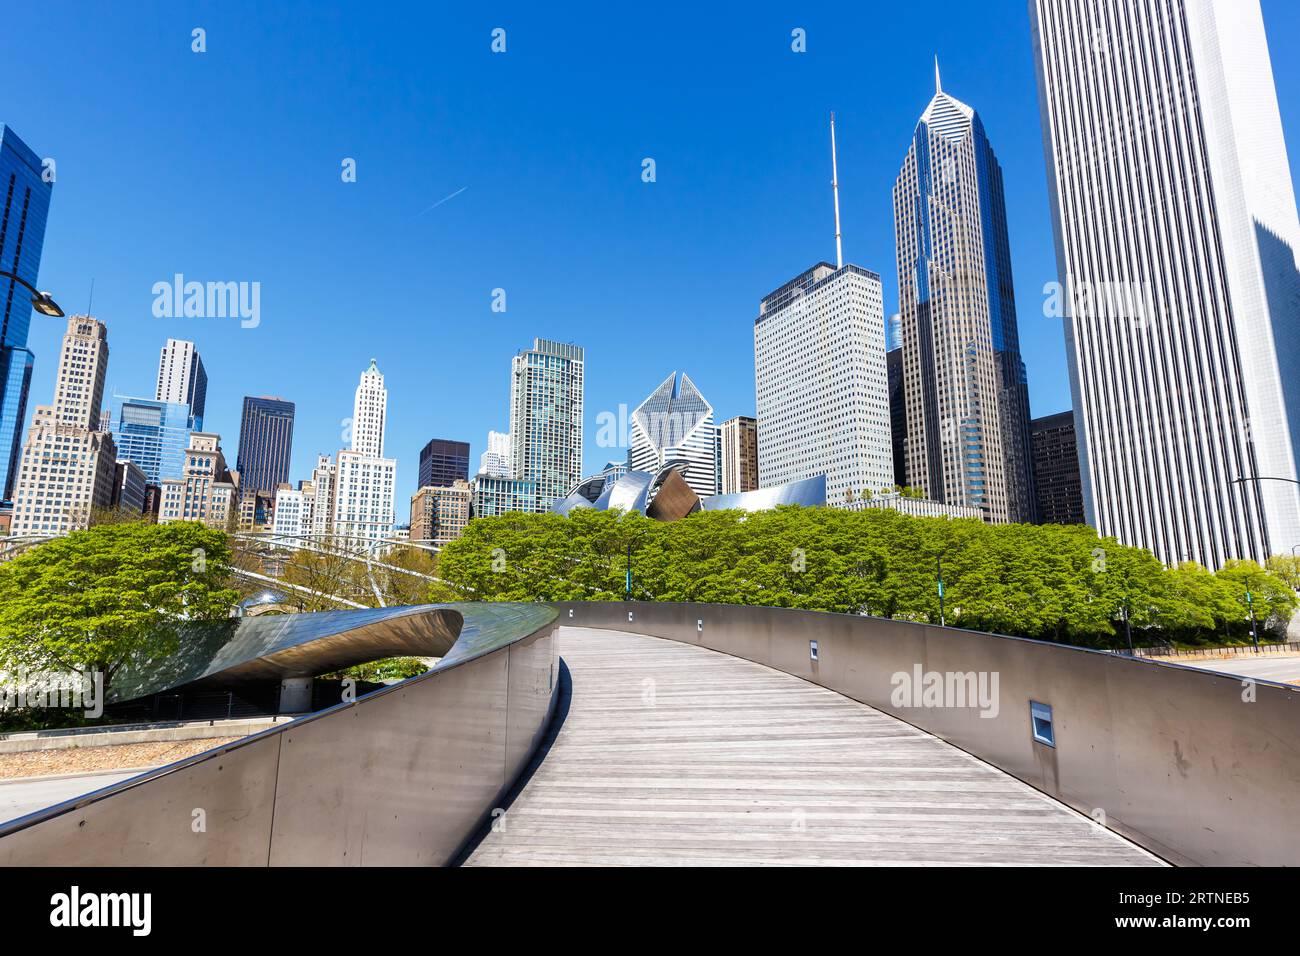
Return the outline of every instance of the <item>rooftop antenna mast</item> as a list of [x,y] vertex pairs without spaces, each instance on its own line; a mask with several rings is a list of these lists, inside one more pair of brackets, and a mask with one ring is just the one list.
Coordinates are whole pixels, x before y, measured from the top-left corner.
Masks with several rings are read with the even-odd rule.
[[836,256],[836,264],[837,270],[843,267],[840,216],[838,193],[837,164],[834,115],[833,110],[830,115],[830,122],[832,157],[832,182],[834,201]]

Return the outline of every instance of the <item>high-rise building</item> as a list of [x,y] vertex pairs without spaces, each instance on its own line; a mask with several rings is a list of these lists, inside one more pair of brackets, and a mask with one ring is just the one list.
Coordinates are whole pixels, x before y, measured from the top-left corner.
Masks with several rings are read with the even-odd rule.
[[232,529],[238,524],[241,502],[239,475],[228,469],[220,443],[220,435],[213,433],[193,432],[185,454],[181,477],[164,479],[160,482],[158,524],[179,521],[196,521],[215,529]]
[[383,456],[386,421],[387,393],[383,375],[378,370],[376,360],[372,358],[368,367],[363,371],[354,398],[354,413],[351,425],[352,435],[351,450],[361,455],[378,458]]
[[318,462],[313,472],[311,482],[314,489],[310,528],[310,533],[317,537],[330,534],[333,529],[334,519],[335,489],[337,477],[336,467],[330,455],[318,455]]
[[246,396],[244,400],[236,464],[241,477],[241,487],[246,495],[256,490],[271,493],[280,485],[288,482],[296,404],[276,397],[258,397]]
[[850,263],[837,268],[823,261],[762,299],[754,328],[759,487],[766,487],[826,475],[828,504],[839,506],[866,489],[876,490],[894,485],[884,340],[885,332],[881,277]]
[[1031,420],[1031,429],[1038,522],[1044,524],[1085,524],[1074,417],[1072,410]]
[[411,498],[411,514],[408,540],[441,546],[459,537],[466,527],[470,518],[472,493],[470,483],[457,478],[450,486],[423,486]]
[[141,515],[144,510],[148,485],[145,474],[139,466],[128,460],[119,459],[115,465],[113,494],[110,504],[112,508],[133,515]]
[[632,412],[628,463],[632,470],[656,472],[673,459],[686,462],[683,477],[690,488],[701,498],[716,494],[718,481],[717,438],[713,409],[685,372],[679,378],[674,371]]
[[468,481],[470,448],[468,443],[454,440],[432,439],[422,449],[420,453],[418,473],[418,487],[449,487],[457,480]]
[[355,398],[351,449],[339,451],[335,465],[332,528],[334,533],[353,541],[382,541],[388,539],[395,524],[394,503],[396,460],[383,457],[387,396],[383,378],[374,359],[361,375]]
[[895,484],[904,487],[909,487],[907,465],[907,414],[903,356],[901,344],[886,353],[891,425],[891,442]]
[[487,438],[487,447],[480,457],[479,473],[499,477],[509,477],[511,473],[511,435],[489,430]]
[[943,91],[936,62],[934,96],[919,119],[893,191],[906,407],[907,478],[935,501],[978,508],[991,523],[1032,521],[1034,506],[1026,374],[1019,346],[1001,168],[976,111]]
[[310,531],[311,519],[311,498],[302,488],[293,489],[285,485],[276,489],[273,509],[272,530],[279,546],[292,549],[303,547],[302,536]]
[[[52,178],[45,176],[42,161],[9,127],[0,123],[0,268],[14,273],[31,285],[36,286],[53,183]],[[34,358],[27,346],[32,309],[30,292],[10,278],[0,278],[0,451],[0,502],[11,500],[21,453]]]
[[755,417],[737,416],[722,423],[720,428],[721,460],[721,494],[730,494],[751,491],[758,488],[757,425]]
[[202,360],[193,342],[169,338],[161,351],[155,398],[159,401],[189,405],[191,418],[190,429],[194,431],[202,431],[206,400],[207,376]]
[[532,348],[520,351],[512,361],[511,417],[511,467],[513,478],[534,483],[536,496],[530,511],[545,512],[555,500],[564,497],[581,476],[583,428],[584,354],[583,347],[536,338]]
[[502,515],[511,512],[534,512],[539,499],[536,482],[531,479],[504,478],[490,475],[479,474],[471,484],[471,505],[472,517],[477,518]]
[[91,317],[76,315],[69,317],[60,354],[53,405],[37,406],[22,454],[15,488],[13,534],[59,534],[89,527],[95,509],[112,507],[117,452],[111,435],[97,430],[109,354],[105,324]]
[[1300,228],[1262,16],[1258,0],[1034,0],[1030,4],[1064,321],[1086,517],[1102,534],[1151,550],[1166,563],[1190,559],[1215,569],[1232,558],[1262,559],[1300,545],[1300,466],[1300,275],[1296,260]]
[[190,433],[191,413],[188,404],[114,395],[112,399],[110,422],[119,460],[131,461],[144,472],[148,483],[158,485],[164,478],[181,478]]

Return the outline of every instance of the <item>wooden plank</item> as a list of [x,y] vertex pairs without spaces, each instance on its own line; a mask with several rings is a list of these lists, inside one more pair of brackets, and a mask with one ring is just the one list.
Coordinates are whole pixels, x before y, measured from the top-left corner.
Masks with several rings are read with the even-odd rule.
[[568,714],[550,750],[512,806],[467,859],[467,865],[664,865],[1161,865],[1152,855],[1027,785],[924,732],[862,704],[770,668],[690,645],[619,632],[564,627],[559,632],[560,650],[573,680]]

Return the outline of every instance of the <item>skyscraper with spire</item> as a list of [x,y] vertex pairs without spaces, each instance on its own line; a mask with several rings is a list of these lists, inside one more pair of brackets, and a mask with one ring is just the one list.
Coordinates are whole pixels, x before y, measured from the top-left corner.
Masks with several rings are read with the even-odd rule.
[[976,110],[943,91],[936,57],[934,95],[918,121],[893,191],[905,392],[907,481],[941,503],[978,508],[990,522],[1032,522],[1034,505],[1028,395],[1025,368],[1020,354],[1001,169]]
[[834,120],[831,127],[832,178],[837,264],[821,261],[763,298],[754,326],[758,474],[760,488],[825,474],[829,505],[849,504],[865,491],[875,493],[894,484],[890,430],[882,285],[878,274],[842,261]]

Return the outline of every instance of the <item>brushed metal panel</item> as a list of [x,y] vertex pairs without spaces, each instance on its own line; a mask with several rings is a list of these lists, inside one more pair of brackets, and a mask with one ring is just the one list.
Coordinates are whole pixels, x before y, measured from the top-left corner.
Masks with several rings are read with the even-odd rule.
[[556,697],[556,687],[559,679],[556,641],[553,630],[517,642],[508,648],[508,709],[505,734],[505,781],[512,781],[522,772],[545,733]]
[[[280,739],[275,730],[267,733],[196,756],[171,769],[119,783],[105,795],[88,794],[72,802],[73,808],[0,838],[0,866],[266,866]],[[194,832],[199,820],[205,829]],[[9,825],[21,826],[21,819]]]

